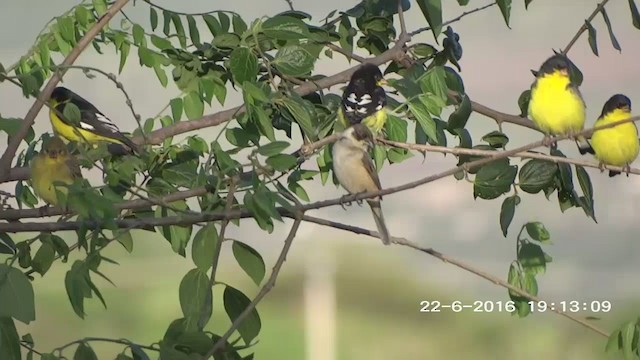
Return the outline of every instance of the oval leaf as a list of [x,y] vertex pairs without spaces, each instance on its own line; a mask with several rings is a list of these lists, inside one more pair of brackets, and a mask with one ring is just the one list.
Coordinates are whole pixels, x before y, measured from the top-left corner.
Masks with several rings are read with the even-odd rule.
[[241,267],[251,278],[258,286],[264,278],[266,270],[264,261],[262,257],[258,252],[248,245],[234,240],[232,248],[234,256]]

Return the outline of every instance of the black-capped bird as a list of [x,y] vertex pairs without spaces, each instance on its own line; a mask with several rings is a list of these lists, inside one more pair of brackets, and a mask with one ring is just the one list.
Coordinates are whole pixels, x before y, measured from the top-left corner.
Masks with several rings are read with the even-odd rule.
[[[51,107],[49,114],[50,120],[55,133],[60,136],[70,141],[94,144],[101,142],[105,142],[120,145],[126,148],[117,150],[114,146],[109,148],[110,152],[117,153],[138,152],[138,147],[131,140],[121,133],[119,128],[106,116],[101,112],[92,104],[74,92],[64,87],[56,87],[53,91],[49,100]],[[80,111],[80,122],[76,124],[64,117],[64,107],[70,103],[76,105]]]
[[[570,61],[565,55],[555,54],[544,62],[538,71],[534,73],[536,79],[531,88],[531,95],[528,112],[532,120],[545,135],[546,140],[551,136],[562,135],[572,136],[583,130],[585,121],[585,104],[577,85],[570,79]],[[583,136],[578,136],[576,141],[581,154],[587,153],[589,146],[587,141]]]
[[60,203],[56,191],[67,194],[67,189],[65,185],[69,185],[73,183],[75,179],[82,177],[81,171],[74,157],[70,155],[63,141],[58,137],[53,137],[44,143],[40,152],[30,163],[31,173],[31,183],[36,195],[48,204],[56,206]]
[[[638,156],[640,149],[640,143],[637,128],[635,122],[628,122],[600,130],[595,130],[591,138],[591,145],[596,158],[600,161],[602,170],[604,165],[620,166],[626,168],[627,173],[630,169],[630,165]],[[631,102],[629,98],[622,94],[615,94],[607,100],[603,107],[601,114],[593,126],[596,127],[605,125],[631,118]],[[618,171],[609,171],[610,178],[621,173]]]
[[375,136],[382,130],[387,119],[387,114],[385,109],[386,103],[386,93],[382,86],[387,84],[378,66],[369,63],[365,63],[358,68],[353,74],[343,94],[341,106],[338,112],[338,119],[345,128],[354,124],[363,123],[368,126]]
[[[351,194],[376,191],[381,189],[380,181],[373,163],[368,151],[373,145],[374,138],[370,130],[364,124],[355,124],[342,132],[338,141],[334,144],[332,152],[333,162],[333,170],[340,184]],[[371,198],[366,200],[371,208],[378,231],[383,244],[390,245],[390,237],[389,232],[386,226],[381,207],[381,197]]]

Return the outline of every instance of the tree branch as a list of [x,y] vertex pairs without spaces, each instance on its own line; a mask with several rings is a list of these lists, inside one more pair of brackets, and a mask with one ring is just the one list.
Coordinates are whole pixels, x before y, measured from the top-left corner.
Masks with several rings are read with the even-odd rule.
[[[485,156],[493,156],[497,151],[462,148],[459,147],[451,148],[426,144],[412,144],[399,142],[378,138],[377,141],[387,145],[399,148],[412,150],[450,154],[458,155]],[[600,169],[600,163],[595,161],[591,161],[575,159],[532,152],[524,152],[512,155],[512,157],[516,157],[545,160],[556,163],[564,163]],[[601,168],[612,171],[627,172],[623,167],[606,165]],[[640,169],[632,168],[628,172],[632,174],[640,175]]]
[[281,252],[274,266],[271,274],[268,280],[253,300],[233,322],[231,326],[220,339],[218,339],[211,349],[202,359],[204,360],[208,359],[224,346],[229,338],[238,328],[248,315],[254,310],[256,306],[268,293],[275,285],[277,277],[285,261],[293,241],[301,223],[304,212],[299,209],[296,209],[295,219],[291,229],[285,241]]
[[[491,3],[481,7],[468,11],[464,12],[460,15],[457,17],[447,21],[443,22],[442,25],[443,27],[452,23],[456,22],[460,20],[464,17],[466,16],[483,10],[497,4],[495,1]],[[417,29],[409,34],[410,36],[414,36],[423,32],[431,30],[431,27],[425,27]]]
[[[215,126],[231,120],[232,118],[241,114],[246,110],[244,106],[240,106],[234,108],[208,115],[201,118],[177,123],[154,131],[148,134],[148,140],[150,144],[160,144],[165,138],[200,129]],[[320,89],[328,88],[334,85],[348,81],[353,73],[357,68],[357,66],[343,71],[331,76],[327,77],[311,82],[307,82],[293,89],[294,93],[304,96]],[[406,36],[400,38],[394,47],[375,57],[366,59],[367,62],[377,65],[380,65],[390,61],[400,59],[404,54],[404,45],[409,41],[410,37]],[[133,141],[139,144],[143,142],[142,137],[136,137]]]
[[[43,106],[62,77],[60,72],[56,71],[41,92],[27,113],[23,122],[17,132],[10,139],[7,147],[4,153],[0,159],[0,183],[8,176],[12,161],[22,140],[26,137],[30,128],[34,124],[35,118]],[[98,21],[92,28],[88,30],[64,60],[60,66],[67,66],[72,65],[82,52],[92,41],[115,14],[119,12],[129,0],[117,0]]]
[[566,54],[573,46],[579,38],[587,29],[587,23],[591,23],[591,22],[600,11],[602,10],[609,0],[603,0],[586,20],[586,22],[580,27],[578,31],[570,41],[563,51],[562,49],[562,54]]
[[[546,301],[506,282],[499,278],[458,260],[443,254],[431,248],[424,247],[404,238],[393,237],[392,242],[396,244],[408,247],[425,253],[480,277],[502,287],[507,289],[528,300],[537,302]],[[377,238],[379,237],[378,233],[373,231],[341,223],[305,215],[302,219],[305,221],[321,225],[352,232],[358,234],[366,235]],[[573,321],[603,336],[608,337],[608,333],[585,320],[579,318],[558,309],[552,309],[552,311]]]

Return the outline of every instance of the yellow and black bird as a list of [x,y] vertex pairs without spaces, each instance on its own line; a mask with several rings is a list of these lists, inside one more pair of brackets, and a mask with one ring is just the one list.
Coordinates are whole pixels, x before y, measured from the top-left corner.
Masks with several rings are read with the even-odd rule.
[[[549,140],[550,136],[563,135],[571,136],[583,130],[585,121],[585,104],[577,85],[572,80],[570,74],[570,61],[565,55],[555,54],[544,62],[538,71],[534,73],[536,79],[531,88],[531,97],[529,103],[528,112],[532,120],[545,135],[545,139]],[[580,152],[584,154],[590,146],[584,136],[578,136],[576,140]]]
[[[94,144],[101,142],[105,142],[124,146],[126,150],[111,150],[115,148],[110,146],[110,152],[138,152],[137,145],[124,135],[116,125],[106,116],[102,113],[92,104],[74,92],[64,87],[56,87],[53,91],[49,100],[51,107],[49,113],[50,120],[55,133],[60,136],[70,141]],[[64,108],[69,103],[76,105],[80,111],[80,120],[77,124],[69,120],[64,117]]]
[[75,179],[82,177],[81,171],[74,157],[70,155],[63,141],[58,137],[53,137],[43,144],[42,151],[30,162],[31,176],[31,183],[36,195],[47,203],[55,206],[59,204],[59,200],[57,195],[57,191],[67,194],[67,187],[58,185],[62,184],[71,185]]
[[345,129],[353,124],[364,123],[376,136],[382,129],[387,119],[386,107],[386,93],[382,86],[387,84],[378,66],[369,63],[365,63],[358,68],[353,74],[343,94],[342,99],[341,106],[338,111],[338,119]]
[[[630,165],[638,156],[640,149],[640,142],[636,125],[634,122],[627,122],[615,126],[599,130],[595,130],[591,138],[592,153],[594,153],[596,158],[600,161],[601,169],[606,165],[619,166],[625,168],[629,171]],[[598,127],[631,118],[631,102],[629,98],[622,94],[615,94],[607,100],[603,107],[602,112],[600,116],[595,123],[593,127]],[[621,173],[618,171],[609,171],[610,178]]]

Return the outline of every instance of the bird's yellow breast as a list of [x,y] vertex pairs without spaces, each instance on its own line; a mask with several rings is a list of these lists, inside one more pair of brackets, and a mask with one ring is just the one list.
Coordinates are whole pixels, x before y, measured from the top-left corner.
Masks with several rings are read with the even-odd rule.
[[545,133],[555,135],[561,135],[571,132],[577,132],[583,129],[585,120],[585,109],[584,104],[579,94],[569,88],[570,81],[568,77],[559,73],[544,75],[537,79],[536,83],[532,89],[528,112],[531,118],[538,127]]
[[52,108],[49,113],[50,120],[55,133],[60,136],[70,141],[79,142],[83,142],[93,144],[100,142],[108,142],[121,144],[121,142],[107,137],[101,136],[83,129],[69,125],[60,119],[55,111]]
[[58,204],[56,189],[65,194],[67,193],[67,188],[62,186],[54,186],[54,183],[59,182],[65,184],[73,184],[73,174],[65,162],[66,159],[59,157],[54,159],[46,156],[37,156],[33,161],[31,165],[31,182],[36,195],[48,203],[54,205]]
[[[596,154],[596,158],[605,164],[617,166],[624,166],[634,161],[638,156],[640,149],[640,143],[636,126],[632,121],[609,128],[597,130],[593,133],[591,140],[592,146]],[[630,118],[630,113],[619,109],[617,109],[596,120],[595,127],[600,126]]]

